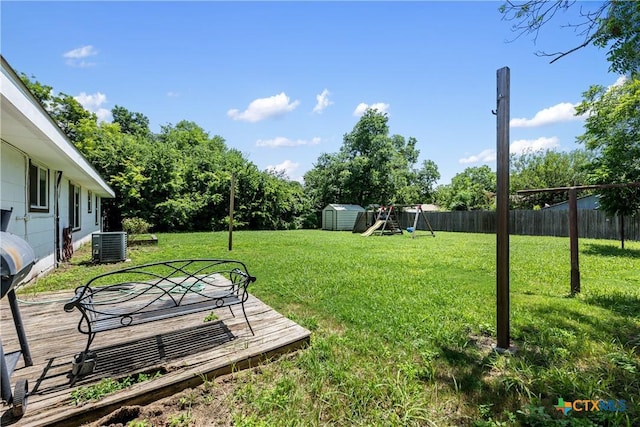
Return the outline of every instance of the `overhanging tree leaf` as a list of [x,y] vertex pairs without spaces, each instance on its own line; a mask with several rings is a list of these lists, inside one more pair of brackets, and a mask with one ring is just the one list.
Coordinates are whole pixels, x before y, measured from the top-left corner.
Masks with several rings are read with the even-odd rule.
[[[610,184],[640,182],[640,80],[637,75],[626,80],[622,85],[609,87],[593,86],[585,93],[583,101],[576,109],[577,114],[589,113],[585,123],[585,133],[577,139],[594,154],[594,158],[589,168],[588,180],[593,184]],[[640,209],[640,188],[614,188],[601,191],[600,206],[607,214],[621,216],[636,215]]]
[[578,44],[571,48],[551,53],[543,51],[536,54],[551,57],[552,63],[563,57],[587,46],[591,45],[608,50],[606,56],[610,64],[610,70],[622,74],[637,72],[640,68],[640,1],[625,1],[581,2],[562,0],[549,1],[543,0],[532,0],[523,2],[507,1],[500,6],[499,10],[505,20],[513,22],[512,31],[516,34],[516,38],[526,35],[532,36],[535,42],[538,37],[540,30],[555,18],[571,10],[579,9],[578,14],[573,16],[573,21],[562,25],[573,30],[581,40]]

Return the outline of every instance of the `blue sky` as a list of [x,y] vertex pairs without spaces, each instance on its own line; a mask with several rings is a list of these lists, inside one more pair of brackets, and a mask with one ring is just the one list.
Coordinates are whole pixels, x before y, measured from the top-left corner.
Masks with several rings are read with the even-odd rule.
[[495,169],[496,120],[490,111],[496,107],[496,70],[507,65],[511,70],[511,148],[514,153],[529,148],[576,149],[575,137],[583,132],[583,121],[572,116],[573,107],[591,84],[612,85],[620,76],[609,73],[604,50],[588,47],[549,65],[549,59],[536,56],[534,52],[566,50],[583,41],[572,29],[560,27],[571,21],[571,14],[562,15],[542,30],[535,44],[529,36],[517,39],[499,13],[500,2],[120,2],[5,2],[1,3],[1,53],[12,67],[74,97],[104,120],[110,120],[109,110],[118,105],[147,116],[155,133],[164,125],[193,120],[211,135],[221,135],[229,146],[240,150],[261,169],[272,168],[283,169],[291,179],[301,180],[322,153],[338,152],[344,135],[352,130],[364,108],[373,106],[389,114],[390,133],[417,138],[421,161],[431,159],[438,165],[444,184],[467,167],[486,164]]

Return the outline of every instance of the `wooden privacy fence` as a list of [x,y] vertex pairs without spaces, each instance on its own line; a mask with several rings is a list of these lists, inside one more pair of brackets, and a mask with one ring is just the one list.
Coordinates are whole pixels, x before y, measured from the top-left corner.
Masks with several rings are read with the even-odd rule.
[[[519,235],[530,235],[568,237],[569,233],[568,211],[548,210],[511,210],[509,214],[509,220],[510,234]],[[449,212],[426,212],[424,213],[434,231],[443,231],[481,233],[496,233],[496,213],[492,211],[451,211]],[[578,234],[580,238],[609,239],[616,240],[620,238],[620,223],[618,217],[607,217],[602,211],[594,210],[578,210]],[[640,241],[640,215],[633,217],[627,215],[624,219],[626,240]],[[404,212],[399,215],[402,229],[413,226],[415,213]],[[417,229],[425,229],[423,221],[419,221]]]

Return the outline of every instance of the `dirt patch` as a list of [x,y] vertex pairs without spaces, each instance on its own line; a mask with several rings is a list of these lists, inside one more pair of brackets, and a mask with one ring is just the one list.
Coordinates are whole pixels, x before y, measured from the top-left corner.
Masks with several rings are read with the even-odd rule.
[[229,408],[230,397],[235,389],[236,383],[232,374],[217,378],[192,389],[187,389],[177,394],[144,406],[128,406],[122,407],[95,422],[83,425],[86,427],[124,427],[129,424],[135,426],[188,426],[193,427],[216,426],[232,426],[232,414]]

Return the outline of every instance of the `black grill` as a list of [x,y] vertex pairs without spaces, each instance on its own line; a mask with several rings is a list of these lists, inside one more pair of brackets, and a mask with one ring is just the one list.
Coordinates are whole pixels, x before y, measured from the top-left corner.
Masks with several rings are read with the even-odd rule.
[[24,240],[17,236],[1,230],[0,235],[1,250],[0,253],[1,299],[16,285],[20,283],[30,272],[36,260],[34,252],[30,245]]
[[19,380],[16,384],[14,394],[11,390],[10,377],[22,355],[25,366],[32,366],[32,361],[14,289],[15,285],[21,283],[30,272],[36,261],[34,251],[25,240],[6,231],[10,222],[11,210],[2,210],[0,237],[0,256],[1,298],[7,296],[11,310],[17,334],[20,344],[20,350],[5,354],[1,338],[0,339],[0,389],[2,399],[12,405],[13,414],[18,417],[22,415],[26,407],[26,399],[28,391],[28,383],[26,379]]

